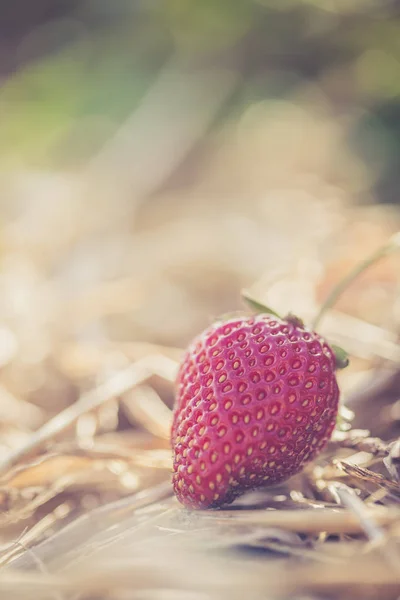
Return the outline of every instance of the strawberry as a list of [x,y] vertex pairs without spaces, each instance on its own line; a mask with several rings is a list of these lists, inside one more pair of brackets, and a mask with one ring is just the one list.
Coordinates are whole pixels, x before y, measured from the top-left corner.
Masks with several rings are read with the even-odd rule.
[[337,365],[334,351],[320,335],[305,328],[300,320],[291,316],[284,319],[265,314],[242,316],[213,324],[194,340],[185,354],[177,377],[177,394],[172,427],[173,469],[173,485],[178,500],[187,507],[195,509],[217,507],[230,502],[247,490],[282,482],[301,470],[326,444],[334,428],[338,410],[339,391],[335,374]]

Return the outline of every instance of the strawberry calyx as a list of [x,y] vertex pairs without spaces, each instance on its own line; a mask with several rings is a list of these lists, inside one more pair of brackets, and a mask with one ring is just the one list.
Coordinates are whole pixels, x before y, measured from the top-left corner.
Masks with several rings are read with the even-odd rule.
[[244,290],[241,295],[243,299],[253,312],[260,314],[270,314],[283,321],[285,321],[291,324],[297,328],[304,329],[305,325],[302,319],[296,315],[290,312],[284,317],[283,317],[273,309],[270,307],[253,298],[248,291]]
[[241,294],[244,301],[250,308],[253,312],[257,313],[266,314],[270,314],[282,320],[283,320],[281,316],[276,311],[260,302],[252,297],[247,290],[243,290]]
[[302,319],[296,315],[290,312],[283,320],[291,324],[295,327],[301,329],[305,329],[305,325]]
[[347,352],[342,348],[336,345],[332,344],[330,344],[330,346],[335,356],[336,368],[340,370],[346,368],[349,364],[349,357]]
[[[245,289],[242,293],[242,297],[253,312],[260,314],[270,314],[278,318],[291,324],[295,327],[301,329],[305,329],[305,325],[302,319],[296,315],[290,312],[284,317],[280,316],[277,312],[252,297]],[[330,344],[332,350],[335,358],[336,369],[340,370],[346,368],[349,364],[349,357],[346,351],[342,348],[336,345]]]

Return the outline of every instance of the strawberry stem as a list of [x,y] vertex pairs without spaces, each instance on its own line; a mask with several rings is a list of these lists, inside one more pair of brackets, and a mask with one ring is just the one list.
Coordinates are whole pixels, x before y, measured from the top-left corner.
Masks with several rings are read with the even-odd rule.
[[248,305],[252,310],[253,312],[260,313],[270,314],[280,319],[282,318],[277,312],[251,297],[251,296],[247,290],[242,290],[241,295],[243,299]]
[[359,263],[341,280],[335,285],[323,303],[318,313],[313,322],[312,328],[315,330],[318,326],[325,313],[334,305],[349,286],[366,270],[371,266],[380,260],[399,250],[400,250],[400,232],[398,232],[392,236],[387,243],[377,249],[368,257]]

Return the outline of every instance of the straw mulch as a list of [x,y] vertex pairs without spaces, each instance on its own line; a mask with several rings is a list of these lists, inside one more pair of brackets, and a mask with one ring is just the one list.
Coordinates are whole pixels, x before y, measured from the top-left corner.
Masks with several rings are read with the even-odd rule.
[[[251,286],[253,295],[283,311],[293,308],[307,320],[311,318],[330,287],[356,262],[400,228],[398,212],[377,207],[355,208],[346,202],[322,202],[315,196],[285,193],[273,206],[254,195],[247,205],[239,195],[229,206],[214,202],[210,189],[199,203],[200,186],[195,194],[157,195],[136,208],[133,231],[122,204],[93,216],[94,203],[77,200],[75,182],[33,176],[25,182],[29,197],[33,184],[38,187],[34,216],[23,202],[23,184],[19,186],[20,215],[10,214],[3,224],[3,268],[0,279],[1,330],[0,429],[0,597],[8,600],[33,598],[65,600],[192,599],[358,598],[395,599],[400,596],[400,441],[400,381],[398,256],[383,261],[355,282],[321,324],[321,332],[350,351],[352,365],[339,376],[344,404],[340,425],[325,453],[299,476],[278,487],[255,491],[224,510],[191,513],[179,507],[170,486],[171,457],[169,434],[176,371],[185,343],[216,315],[240,308],[239,289]],[[216,190],[224,187],[223,180],[208,172]],[[310,224],[306,232],[298,229],[299,217]],[[10,207],[16,201],[9,188]]]

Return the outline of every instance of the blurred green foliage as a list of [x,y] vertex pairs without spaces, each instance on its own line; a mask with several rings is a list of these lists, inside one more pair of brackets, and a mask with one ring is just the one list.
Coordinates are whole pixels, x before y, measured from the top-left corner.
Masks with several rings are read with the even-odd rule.
[[395,192],[400,170],[400,10],[397,2],[366,0],[169,0],[162,1],[85,0],[70,2],[37,0],[28,12],[21,11],[20,0],[8,7],[2,21],[3,52],[11,59],[4,62],[0,102],[1,127],[0,156],[4,168],[25,163],[53,168],[83,163],[97,150],[127,116],[135,110],[162,66],[175,56],[188,70],[224,65],[240,73],[241,85],[220,114],[220,118],[230,118],[250,103],[277,97],[288,98],[312,85],[316,85],[337,116],[358,115],[350,132],[351,142],[368,163],[377,161],[383,171],[378,186],[381,201],[398,201]]

